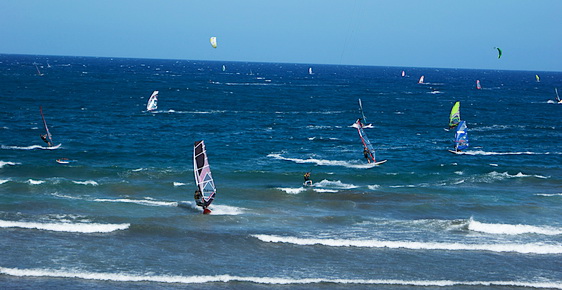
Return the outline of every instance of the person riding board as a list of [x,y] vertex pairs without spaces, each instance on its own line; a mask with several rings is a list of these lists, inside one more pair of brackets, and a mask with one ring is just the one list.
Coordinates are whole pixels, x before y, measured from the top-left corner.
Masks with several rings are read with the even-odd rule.
[[311,176],[310,172],[306,172],[303,177],[304,177],[304,185],[312,185],[312,180],[310,178],[310,174]]
[[53,145],[51,143],[47,138],[47,134],[43,134],[45,135],[40,135],[41,139],[46,143],[47,143],[47,144],[49,147]]
[[196,202],[197,206],[201,206],[204,210],[207,207],[203,201],[203,196],[199,188],[195,190],[194,197],[194,198]]
[[368,163],[371,163],[370,154],[370,153],[366,147],[364,147],[364,151],[363,152],[364,156],[368,161]]

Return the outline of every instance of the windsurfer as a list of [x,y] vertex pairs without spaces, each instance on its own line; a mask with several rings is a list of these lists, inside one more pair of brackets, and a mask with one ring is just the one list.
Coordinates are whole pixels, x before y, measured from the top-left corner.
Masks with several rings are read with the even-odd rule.
[[46,143],[47,143],[47,144],[49,147],[52,146],[52,145],[48,139],[47,140],[47,136],[45,133],[44,135],[40,135],[41,139]]
[[310,178],[310,174],[311,176],[310,172],[306,172],[303,177],[304,177],[304,183],[305,187],[307,185],[312,185],[312,180]]
[[364,157],[368,160],[368,163],[371,163],[370,155],[368,150],[365,146],[363,152]]
[[197,189],[194,194],[194,198],[196,202],[197,205],[200,206],[204,207],[204,204],[202,200],[202,194],[200,190],[198,189]]

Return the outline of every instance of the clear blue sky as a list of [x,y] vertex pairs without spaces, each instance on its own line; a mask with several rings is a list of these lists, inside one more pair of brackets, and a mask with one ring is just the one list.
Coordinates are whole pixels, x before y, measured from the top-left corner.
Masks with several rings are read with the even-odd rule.
[[[370,0],[166,0],[150,1],[142,0],[0,0],[0,53],[116,57],[299,63],[421,67],[468,68],[545,71],[562,71],[562,0],[476,0],[468,1],[444,0],[386,1]],[[209,43],[210,36],[217,36],[219,48],[213,49]],[[499,61],[494,46],[503,49],[503,56]]]

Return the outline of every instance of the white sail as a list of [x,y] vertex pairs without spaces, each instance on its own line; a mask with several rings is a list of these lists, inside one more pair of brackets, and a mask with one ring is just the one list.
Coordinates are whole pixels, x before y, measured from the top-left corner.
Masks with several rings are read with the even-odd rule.
[[423,84],[424,82],[424,76],[422,75],[419,80],[418,82],[419,84]]
[[150,97],[147,104],[147,111],[152,111],[157,109],[157,103],[158,99],[157,99],[159,91],[154,91]]
[[210,40],[210,44],[211,44],[213,48],[217,48],[217,41],[216,37],[211,37]]
[[215,197],[216,191],[215,185],[211,173],[210,167],[208,161],[206,152],[206,148],[203,140],[194,142],[193,160],[195,181],[199,191],[201,195],[199,200],[196,200],[197,204],[201,206],[205,209],[211,204]]
[[308,72],[311,76],[313,73],[312,69],[313,68],[309,67]]

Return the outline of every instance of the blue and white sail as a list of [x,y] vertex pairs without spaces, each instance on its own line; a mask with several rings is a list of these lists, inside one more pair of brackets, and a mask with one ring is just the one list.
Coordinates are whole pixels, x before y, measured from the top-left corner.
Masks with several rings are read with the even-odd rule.
[[468,133],[467,126],[465,121],[461,121],[457,127],[457,130],[455,134],[455,151],[460,151],[468,148],[469,146]]
[[359,105],[361,114],[361,118],[357,119],[357,121],[351,126],[357,129],[360,138],[363,144],[365,157],[370,161],[368,162],[377,165],[386,162],[386,159],[378,162],[376,160],[376,152],[371,142],[365,133],[364,128],[373,128],[372,124],[366,124],[366,118],[363,112],[362,104],[359,98]]
[[158,95],[159,92],[158,91],[154,91],[150,97],[147,104],[147,111],[153,111],[157,109]]

